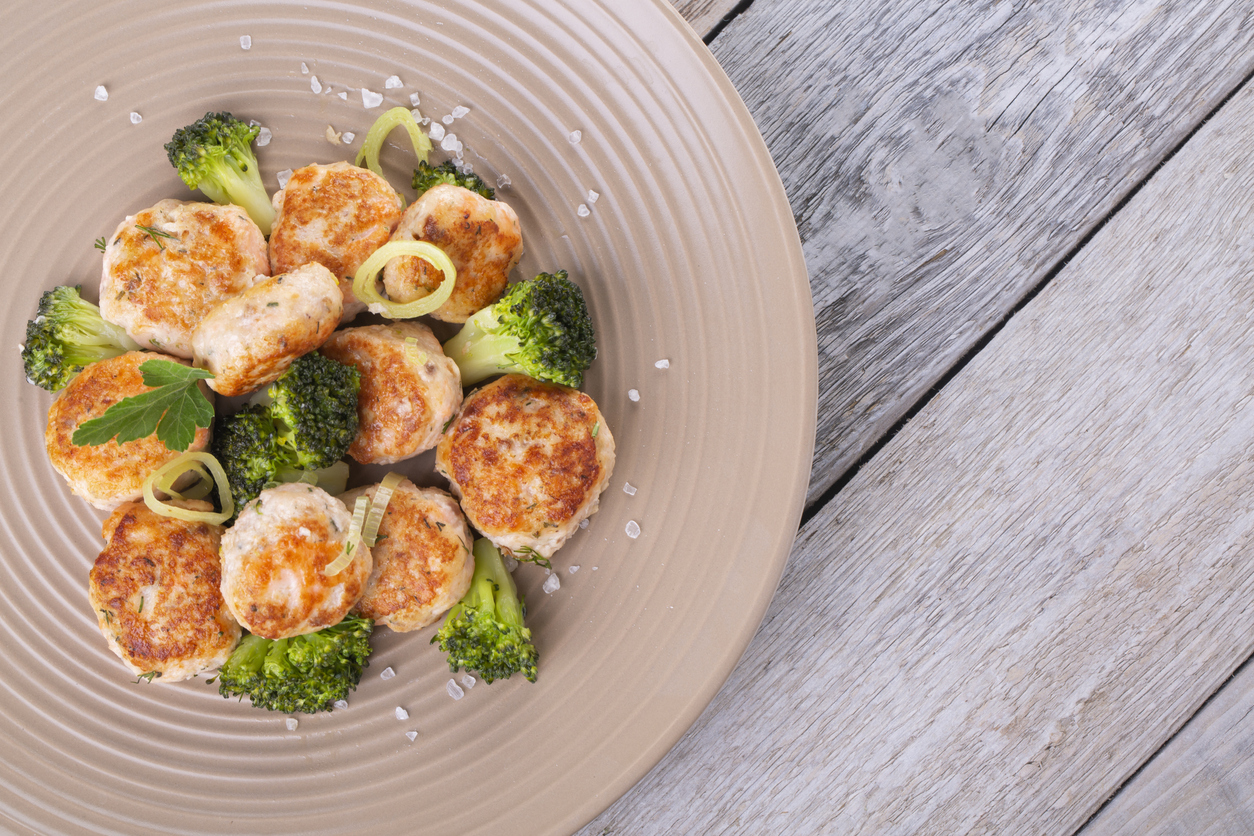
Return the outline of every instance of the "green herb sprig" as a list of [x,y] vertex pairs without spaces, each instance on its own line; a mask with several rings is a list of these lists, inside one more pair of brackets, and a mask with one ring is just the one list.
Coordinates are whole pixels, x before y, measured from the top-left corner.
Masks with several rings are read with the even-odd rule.
[[118,445],[155,434],[168,449],[182,452],[192,445],[197,428],[210,428],[214,417],[213,406],[197,384],[200,380],[212,378],[213,374],[205,370],[192,368],[170,360],[152,359],[138,366],[146,386],[155,387],[146,392],[126,398],[112,405],[101,415],[82,423],[73,433],[72,442],[79,446],[98,446],[116,437]]

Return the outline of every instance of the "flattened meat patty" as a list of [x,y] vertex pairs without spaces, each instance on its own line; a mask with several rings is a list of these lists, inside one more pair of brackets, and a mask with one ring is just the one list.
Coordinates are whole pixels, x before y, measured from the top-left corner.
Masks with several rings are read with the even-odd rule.
[[[51,464],[66,480],[72,492],[101,510],[111,510],[123,501],[141,498],[144,481],[157,469],[182,454],[169,450],[155,434],[119,445],[115,439],[98,446],[75,446],[72,440],[75,430],[85,421],[99,416],[117,401],[151,390],[144,383],[138,366],[151,359],[174,359],[147,352],[130,352],[119,356],[89,364],[55,397],[50,408],[44,437]],[[208,447],[210,430],[200,427],[189,450],[200,451]],[[203,390],[212,400],[212,394],[206,386]]]
[[235,524],[222,536],[223,596],[229,609],[247,630],[266,639],[279,639],[308,633],[339,623],[361,597],[372,568],[371,552],[357,536],[351,563],[331,577],[323,570],[339,556],[348,538],[352,515],[338,499],[311,485],[292,483],[265,490],[241,511]]
[[347,453],[361,463],[390,464],[435,447],[446,424],[461,404],[462,390],[459,371],[455,363],[444,355],[441,345],[428,327],[420,323],[406,321],[391,324],[350,328],[334,333],[321,349],[323,354],[341,363],[354,365],[361,372],[361,386],[358,396],[359,431]]
[[[455,499],[437,488],[420,488],[404,479],[391,495],[379,527],[376,545],[372,549],[373,569],[364,595],[355,608],[358,613],[399,632],[417,630],[434,622],[468,592],[474,570],[471,534]],[[353,506],[357,497],[364,494],[373,500],[378,490],[378,484],[352,490],[340,497],[348,508]]]
[[[524,250],[519,220],[512,208],[500,201],[488,199],[465,188],[446,184],[437,186],[423,193],[405,212],[391,239],[397,241],[421,240],[434,244],[447,254],[457,270],[457,277],[451,298],[430,315],[442,321],[462,323],[479,310],[496,301],[502,294],[508,282],[509,273],[522,257]],[[444,274],[425,260],[415,257],[401,257],[389,261],[383,272],[384,286],[391,300],[403,303],[418,299],[436,289],[444,278]]]
[[515,374],[504,376],[467,396],[458,418],[437,446],[436,469],[448,479],[470,523],[497,546],[518,555],[531,551],[547,559],[576,531],[579,522],[597,510],[600,495],[609,481],[615,459],[613,438],[591,397],[577,390]]
[[202,317],[219,302],[243,290],[270,271],[266,242],[259,228],[240,207],[168,199],[123,220],[106,246],[100,292],[100,307],[104,318],[124,328],[140,345],[184,358],[192,357],[191,333]]
[[[135,675],[155,674],[154,682],[177,682],[216,668],[225,662],[240,640],[242,630],[225,605],[220,590],[221,577],[219,551],[222,527],[213,524],[188,522],[155,514],[142,502],[123,503],[104,523],[102,533],[107,543],[89,572],[89,600],[109,646]],[[213,510],[207,502],[173,503],[197,510]]]
[[389,240],[402,215],[403,200],[385,179],[366,169],[342,161],[328,165],[311,165],[294,171],[284,189],[274,195],[273,202],[277,212],[270,238],[270,261],[273,273],[283,273],[311,262],[322,264],[340,280],[344,303],[343,321],[349,321],[367,308],[351,291],[352,279],[359,266],[376,250]]

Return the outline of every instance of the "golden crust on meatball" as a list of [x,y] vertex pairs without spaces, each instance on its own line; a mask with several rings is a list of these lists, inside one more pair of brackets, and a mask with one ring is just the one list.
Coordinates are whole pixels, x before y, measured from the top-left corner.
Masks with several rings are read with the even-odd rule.
[[[170,451],[155,434],[119,445],[114,439],[97,446],[76,446],[72,440],[74,432],[83,422],[101,415],[114,403],[150,390],[144,383],[138,366],[151,359],[174,359],[147,352],[131,352],[88,365],[56,397],[50,407],[45,435],[46,448],[52,465],[66,480],[72,492],[102,510],[110,510],[123,501],[141,498],[144,481],[157,469],[180,455],[182,451]],[[198,428],[189,451],[199,451],[207,448],[210,437],[209,428]],[[205,386],[206,396],[213,397]]]
[[500,548],[519,554],[532,552],[548,558],[572,535],[581,520],[595,512],[614,465],[613,438],[591,397],[575,389],[515,374],[502,377],[467,396],[458,417],[437,447],[436,469],[448,479],[470,523]]
[[[156,514],[141,502],[128,502],[116,509],[103,525],[102,533],[107,543],[89,572],[89,599],[107,643],[133,673],[142,675],[155,674],[154,681],[177,682],[216,668],[225,662],[240,640],[241,629],[225,605],[220,591],[221,571],[219,552],[222,527],[208,523],[188,522]],[[196,510],[213,510],[207,502],[171,503]]]

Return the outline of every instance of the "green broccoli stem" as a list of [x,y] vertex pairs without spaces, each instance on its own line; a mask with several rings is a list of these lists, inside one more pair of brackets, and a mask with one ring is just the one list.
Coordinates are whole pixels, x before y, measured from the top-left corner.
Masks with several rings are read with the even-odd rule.
[[247,171],[241,171],[229,157],[214,170],[219,183],[213,183],[207,178],[202,179],[197,188],[214,202],[220,204],[233,204],[242,207],[266,237],[270,235],[276,211],[255,167]]
[[473,550],[476,565],[475,580],[479,580],[482,568],[483,580],[494,584],[495,588],[494,603],[496,620],[511,626],[523,626],[524,617],[516,585],[512,576],[506,568],[499,550],[487,538],[481,538],[475,542]]
[[443,345],[444,354],[458,365],[462,386],[473,385],[495,375],[518,369],[516,364],[507,356],[519,350],[520,344],[516,337],[488,332],[497,325],[497,318],[490,307],[472,316],[458,333]]

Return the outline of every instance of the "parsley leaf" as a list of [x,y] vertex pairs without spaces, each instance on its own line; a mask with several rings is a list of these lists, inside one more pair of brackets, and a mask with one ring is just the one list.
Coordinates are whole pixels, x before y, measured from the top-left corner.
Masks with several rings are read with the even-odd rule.
[[153,359],[140,364],[144,384],[155,388],[112,404],[102,415],[82,423],[74,432],[72,442],[79,446],[97,446],[115,438],[119,444],[146,437],[155,433],[169,450],[184,451],[193,443],[197,427],[210,427],[214,417],[213,406],[197,385],[199,380],[214,377],[209,371],[189,367],[173,361]]

